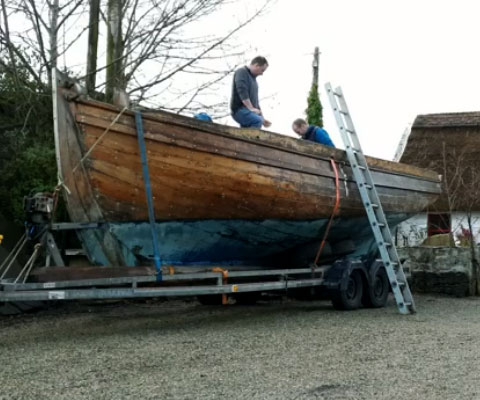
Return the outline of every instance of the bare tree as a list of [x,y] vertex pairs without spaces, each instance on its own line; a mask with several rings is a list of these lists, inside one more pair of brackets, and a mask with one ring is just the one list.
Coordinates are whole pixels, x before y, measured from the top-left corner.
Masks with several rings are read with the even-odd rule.
[[[69,1],[62,5],[59,0],[37,2],[33,0],[9,0],[4,9],[4,22],[0,28],[0,43],[5,45],[10,51],[10,59],[2,61],[6,64],[19,63],[29,70],[33,78],[39,82],[51,82],[51,71],[57,64],[58,57],[63,56],[76,42],[78,37],[82,35],[85,28],[80,28],[80,34],[74,35],[68,43],[64,42],[62,46],[58,43],[59,32],[62,28],[72,32],[79,30],[72,27],[77,24],[79,16],[86,10],[82,6],[82,0]],[[10,21],[22,29],[19,31],[7,30],[2,27],[8,27]]]
[[[240,0],[114,0],[104,1],[92,0],[87,4],[81,0],[9,0],[7,4],[3,4],[3,22],[0,32],[0,42],[14,54],[20,49],[28,49],[31,60],[17,60],[31,66],[33,76],[51,81],[51,70],[62,59],[66,61],[63,68],[76,74],[79,79],[84,79],[91,94],[94,90],[106,92],[107,99],[111,100],[114,89],[126,90],[136,100],[158,105],[180,112],[208,105],[209,91],[213,89],[241,62],[245,61],[243,55],[248,44],[237,45],[236,35],[256,18],[263,14],[275,0],[262,0],[254,10],[236,19],[229,18],[230,24],[222,23],[229,8],[243,4]],[[21,32],[14,32],[8,29],[8,22],[21,17],[29,26]],[[82,60],[78,57],[79,49],[86,49],[87,58]],[[105,36],[107,41],[98,41]]]
[[100,0],[90,0],[89,29],[87,58],[86,77],[86,90],[88,94],[94,93],[95,89],[97,68],[98,46],[99,27],[100,9]]
[[465,213],[468,229],[463,232],[466,240],[465,244],[469,246],[471,252],[473,287],[473,291],[475,295],[480,295],[480,272],[477,247],[473,227],[473,220],[475,212],[479,212],[480,196],[480,172],[475,162],[467,157],[462,160],[458,160],[463,162],[463,172],[460,179],[459,190],[461,194],[460,207]]
[[107,21],[108,30],[107,31],[107,53],[106,76],[106,84],[105,93],[107,102],[112,102],[115,88],[116,90],[126,90],[126,81],[124,64],[125,62],[125,42],[122,31],[122,27],[123,17],[126,16],[124,6],[124,0],[108,0]]
[[480,210],[480,173],[476,153],[472,151],[471,146],[466,145],[462,145],[460,139],[455,146],[449,145],[444,141],[442,141],[442,149],[441,160],[443,175],[443,189],[449,214],[451,215],[455,212],[459,212],[465,216],[466,221],[468,228],[464,228],[460,221],[462,233],[462,245],[467,245],[470,249],[471,253],[472,273],[472,292],[476,295],[480,294],[480,273],[476,242],[473,227],[473,222],[474,214]]

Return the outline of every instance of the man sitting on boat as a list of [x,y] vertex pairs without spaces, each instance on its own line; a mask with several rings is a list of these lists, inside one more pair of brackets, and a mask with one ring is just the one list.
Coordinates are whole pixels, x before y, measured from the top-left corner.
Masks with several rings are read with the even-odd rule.
[[324,128],[308,124],[304,119],[299,118],[294,121],[292,125],[292,130],[306,140],[311,141],[325,145],[331,147],[335,147],[328,133]]
[[232,87],[232,93],[230,102],[230,106],[232,118],[244,128],[254,128],[269,127],[272,123],[264,118],[259,104],[258,91],[258,85],[255,77],[262,75],[268,67],[268,63],[265,57],[257,56],[251,62],[249,66],[245,66],[240,68],[235,71]]

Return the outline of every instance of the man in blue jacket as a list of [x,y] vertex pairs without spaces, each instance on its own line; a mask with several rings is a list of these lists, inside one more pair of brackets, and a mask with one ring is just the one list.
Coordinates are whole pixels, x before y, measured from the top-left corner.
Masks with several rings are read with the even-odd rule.
[[331,147],[335,147],[326,130],[320,127],[308,124],[304,119],[298,118],[293,122],[292,127],[293,130],[304,139],[310,141],[322,144]]
[[231,114],[234,120],[239,123],[241,127],[248,128],[254,128],[269,127],[272,123],[265,119],[259,104],[258,91],[258,86],[256,78],[264,73],[268,67],[268,63],[265,57],[257,56],[251,62],[249,66],[245,66],[240,68],[235,72],[232,87],[232,93],[230,103]]

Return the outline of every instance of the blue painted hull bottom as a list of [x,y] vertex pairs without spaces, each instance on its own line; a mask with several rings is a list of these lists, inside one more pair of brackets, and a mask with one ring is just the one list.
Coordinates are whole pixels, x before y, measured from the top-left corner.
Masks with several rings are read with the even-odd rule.
[[[261,221],[231,220],[174,221],[158,222],[156,226],[160,246],[160,257],[162,265],[183,266],[222,265],[257,265],[267,268],[276,267],[300,267],[313,262],[320,243],[323,238],[328,219],[310,221],[265,220]],[[80,235],[91,262],[98,265],[114,265],[119,263],[128,266],[153,265],[153,250],[151,228],[147,222],[136,223],[126,222],[105,224],[101,229],[83,231]],[[328,235],[329,246],[325,249],[323,261],[330,261],[336,257],[334,249],[336,244],[348,241],[355,245],[348,252],[350,257],[373,257],[376,252],[376,247],[371,229],[366,217],[336,218]],[[404,213],[386,215],[391,229],[410,216]],[[116,262],[108,258],[104,250],[106,246],[117,254]],[[103,235],[102,231],[108,230],[110,235]],[[109,237],[108,243],[102,242],[105,237]]]

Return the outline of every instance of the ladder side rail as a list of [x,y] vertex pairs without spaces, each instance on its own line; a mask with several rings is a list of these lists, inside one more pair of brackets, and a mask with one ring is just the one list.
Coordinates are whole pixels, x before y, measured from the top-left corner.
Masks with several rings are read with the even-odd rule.
[[[393,237],[390,230],[387,219],[384,212],[382,207],[378,207],[380,208],[374,209],[374,211],[377,221],[374,221],[382,233],[383,238],[385,243],[393,245],[388,248],[389,255],[391,260],[398,265],[400,265],[400,259],[397,252],[396,248],[393,244]],[[370,199],[373,204],[381,204],[379,196],[375,188],[375,184],[371,178],[371,174],[369,172],[365,175],[370,175],[370,179],[367,178],[368,184],[372,186]],[[373,223],[372,221],[369,222]]]
[[[364,168],[363,172],[364,172],[366,184],[372,187],[371,192],[371,200],[373,204],[381,205],[379,196],[375,188],[375,184],[365,156],[362,150],[352,119],[341,88],[337,88],[335,92],[339,94],[338,101],[341,105],[340,110],[345,110],[344,116],[346,128],[346,133],[351,132],[351,137],[354,145],[359,152],[354,151],[355,161]],[[387,221],[382,208],[380,206],[376,211],[376,215],[379,222],[386,225]],[[391,240],[391,234],[389,230],[385,230],[385,231]]]
[[359,139],[354,126],[353,121],[346,102],[342,89],[338,86],[334,92],[337,97],[338,101],[338,109],[343,118],[345,122],[345,133],[348,137],[350,142],[353,146],[354,150],[357,150],[357,154],[361,154],[363,157],[363,153]]
[[[383,227],[388,227],[388,223],[380,203],[380,199],[376,190],[374,182],[369,169],[355,130],[354,125],[345,100],[341,88],[337,88],[332,94],[337,96],[339,104],[335,104],[336,111],[337,123],[344,128],[340,130],[345,134],[346,138],[354,138],[353,143],[357,151],[351,149],[347,149],[347,154],[351,164],[356,163],[364,167],[363,171],[364,175],[361,174],[358,168],[352,168],[356,182],[362,182],[361,187],[366,190],[360,190],[365,207],[369,208],[371,212],[367,214],[372,227],[377,226],[382,232],[376,233],[377,242],[394,243],[389,229],[383,229]],[[399,263],[399,258],[396,249],[392,253],[388,253],[388,257]],[[374,209],[368,205],[373,203],[379,205],[378,209]],[[371,189],[365,188],[365,184],[369,185]],[[379,226],[378,222],[384,226]],[[350,137],[347,132],[351,133]],[[369,196],[368,189],[371,196]]]
[[[399,277],[402,282],[406,282],[405,277],[401,268],[399,261],[393,260],[389,251],[395,247],[393,246],[387,247],[379,227],[372,229],[374,234],[378,249],[390,282],[392,290],[399,306],[404,307],[405,305],[405,301],[410,302],[411,298],[406,298],[399,284]],[[369,220],[372,225],[375,221],[375,217],[371,215],[375,212],[372,207],[367,207],[367,215],[369,216]],[[398,275],[398,271],[402,271],[402,274]]]
[[[414,310],[413,298],[409,289],[391,234],[375,185],[355,130],[354,125],[341,89],[332,90],[331,86],[328,82],[325,86],[343,140],[346,147],[346,153],[363,202],[382,259],[400,312],[406,314]],[[403,291],[398,282],[400,280],[404,284]],[[407,301],[411,308],[407,308]],[[375,209],[372,204],[376,205]]]
[[[346,149],[347,157],[352,167],[352,171],[356,182],[359,187],[360,194],[365,207],[370,224],[373,226],[377,224],[376,219],[375,211],[371,204],[365,184],[365,179],[358,168],[355,167],[358,162],[356,155],[362,154],[355,151],[349,143],[351,143],[350,138],[355,136],[349,136],[347,130],[353,133],[355,132],[351,117],[348,122],[349,126],[347,129],[346,123],[347,119],[350,115],[342,94],[341,89],[337,88],[335,92],[331,89],[330,84],[326,84],[327,91],[340,131],[346,145]],[[383,243],[385,240],[379,229],[373,229],[374,236],[377,243]],[[392,287],[398,287],[396,276],[394,272],[387,271]],[[391,263],[390,255],[383,246],[378,246],[383,260],[387,259]],[[342,99],[342,106],[346,111],[343,113],[341,112],[342,108],[338,102],[337,104],[337,99]],[[357,150],[362,151],[358,140],[354,144],[357,148]],[[377,203],[379,204],[378,194],[376,197]],[[369,172],[367,167],[364,172]],[[382,219],[386,222],[385,218]]]
[[[356,182],[364,183],[359,185],[359,190],[367,212],[374,236],[390,282],[392,290],[401,313],[408,314],[407,304],[410,304],[413,309],[413,299],[404,273],[395,247],[393,244],[393,239],[375,187],[373,180],[370,179],[369,189],[365,185],[365,181],[370,172],[365,163],[364,175],[360,173],[360,169],[356,166],[353,168],[355,179],[361,179]],[[356,157],[360,154],[352,151],[352,154],[355,158],[354,162],[358,161]],[[373,209],[372,204],[378,204],[378,208]],[[399,281],[405,286],[400,288]],[[378,224],[379,220],[383,226],[381,228]]]
[[[365,204],[369,201],[374,204],[380,205],[377,209],[373,209],[376,219],[376,221],[371,214],[369,216],[369,220],[372,225],[375,224],[381,232],[381,236],[385,244],[390,244],[386,250],[388,254],[388,260],[386,257],[385,250],[381,258],[387,261],[385,262],[391,264],[394,270],[389,277],[392,287],[398,283],[391,280],[394,273],[397,281],[406,282],[406,276],[401,265],[400,259],[396,248],[393,244],[393,238],[384,212],[370,171],[368,167],[363,153],[353,152],[356,160],[361,159],[360,166],[363,161],[365,180],[371,189],[366,188],[364,189],[370,191],[362,198]],[[404,292],[405,300],[410,303],[414,301],[408,288]],[[377,242],[379,244],[379,235],[375,234]],[[361,174],[357,174],[356,179],[359,175],[363,179]],[[358,171],[358,167],[353,169]],[[382,249],[379,250],[382,254]]]
[[[373,211],[375,211],[375,215],[377,219],[379,228],[381,229],[385,240],[388,243],[393,243],[393,238],[390,229],[382,229],[385,228],[389,228],[388,221],[382,208],[380,198],[368,167],[365,172],[366,183],[373,189],[366,189],[370,191],[370,199],[373,205],[378,203],[379,207]],[[398,257],[396,251],[392,257],[397,261]]]
[[345,123],[344,116],[341,111],[341,106],[338,101],[339,96],[343,96],[340,88],[337,88],[335,92],[329,83],[325,84],[325,85],[331,106],[334,111],[334,115],[338,126],[340,130],[341,137],[346,147],[346,149],[355,147],[353,142],[352,144],[351,138],[347,132],[347,127]]
[[[401,294],[398,282],[397,270],[399,270],[400,262],[397,254],[395,251],[396,258],[392,258],[389,250],[395,248],[390,240],[388,243],[386,237],[381,233],[389,232],[389,229],[383,229],[384,232],[381,229],[378,225],[376,214],[379,211],[373,208],[371,201],[368,195],[368,191],[371,190],[364,187],[359,187],[360,194],[366,210],[367,216],[372,227],[372,231],[380,253],[381,257],[384,262],[386,271],[393,291],[396,298]],[[357,182],[362,182],[363,177],[357,168],[353,168],[354,175]],[[401,298],[401,303],[403,303],[403,295]],[[396,263],[397,268],[394,269]]]
[[[359,169],[356,165],[352,170],[358,185],[359,189],[376,242],[387,273],[390,284],[400,312],[407,315],[409,311],[407,304],[414,309],[413,297],[408,287],[407,281],[399,260],[387,222],[377,195],[376,196],[377,200],[374,204],[380,205],[378,208],[373,208],[369,194],[375,193],[375,187],[367,188],[364,182],[364,178]],[[378,226],[378,219],[383,220],[383,227]],[[351,156],[353,158],[356,156],[350,148]],[[403,290],[400,286],[399,282],[403,283]],[[355,158],[353,162],[357,162]],[[381,218],[377,218],[378,214]]]
[[[372,176],[365,157],[362,150],[350,113],[341,89],[338,87],[335,91],[338,97],[339,110],[342,111],[343,118],[345,122],[344,126],[344,130],[346,134],[350,133],[350,141],[354,146],[355,148],[353,152],[354,159],[363,169],[364,176],[362,176],[360,181],[356,182],[365,182],[370,188],[370,196],[363,201],[368,200],[380,206],[374,211],[378,221],[384,227],[388,227],[388,223],[382,208],[379,196],[375,188],[375,183]],[[379,227],[382,231],[385,243],[394,243],[389,229],[383,229],[380,225]],[[389,256],[395,261],[399,263],[399,258],[397,252],[394,250],[394,254]]]

